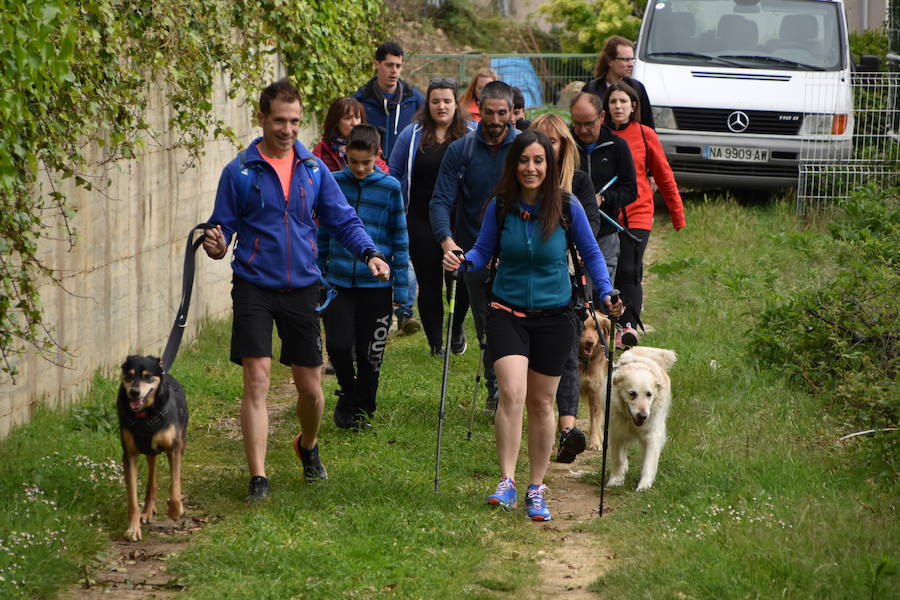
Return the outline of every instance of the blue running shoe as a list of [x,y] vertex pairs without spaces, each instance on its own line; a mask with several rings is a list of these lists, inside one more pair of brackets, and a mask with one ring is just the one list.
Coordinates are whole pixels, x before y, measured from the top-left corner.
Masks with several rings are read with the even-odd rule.
[[531,519],[537,521],[548,521],[552,520],[550,512],[545,502],[544,495],[548,488],[543,485],[538,486],[534,485],[529,485],[526,494],[525,507],[527,516]]
[[500,480],[495,492],[487,497],[487,503],[492,506],[497,506],[509,509],[517,508],[517,495],[515,483],[511,478],[505,478]]

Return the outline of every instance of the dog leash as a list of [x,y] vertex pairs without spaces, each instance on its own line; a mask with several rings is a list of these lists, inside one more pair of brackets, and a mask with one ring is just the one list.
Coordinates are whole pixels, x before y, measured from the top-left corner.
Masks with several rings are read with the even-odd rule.
[[164,374],[168,372],[172,365],[179,349],[186,324],[192,291],[195,271],[195,258],[196,250],[203,244],[204,234],[195,240],[194,236],[196,231],[204,232],[205,230],[216,228],[212,224],[203,222],[191,229],[187,238],[183,270],[181,302],[162,357],[162,370]]

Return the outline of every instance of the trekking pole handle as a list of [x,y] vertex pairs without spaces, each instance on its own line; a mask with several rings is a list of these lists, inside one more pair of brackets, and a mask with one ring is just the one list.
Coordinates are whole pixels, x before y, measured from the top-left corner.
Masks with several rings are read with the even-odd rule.
[[[458,279],[460,274],[458,268],[451,272],[449,276],[453,279]],[[451,252],[459,258],[464,256],[463,251],[459,249],[455,249]],[[471,261],[466,260],[462,260],[461,263],[462,265],[471,266]]]

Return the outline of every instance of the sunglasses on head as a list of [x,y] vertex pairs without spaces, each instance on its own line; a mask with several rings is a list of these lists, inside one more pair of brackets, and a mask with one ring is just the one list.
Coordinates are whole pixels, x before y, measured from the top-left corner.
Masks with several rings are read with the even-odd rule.
[[457,81],[452,78],[435,77],[430,80],[429,87],[434,88],[446,88],[457,89]]

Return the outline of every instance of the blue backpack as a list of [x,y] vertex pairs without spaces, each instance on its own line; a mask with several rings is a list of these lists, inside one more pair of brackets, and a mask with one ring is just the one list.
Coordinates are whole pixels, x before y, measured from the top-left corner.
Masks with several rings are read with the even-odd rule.
[[[250,201],[250,191],[253,187],[259,192],[259,186],[257,182],[261,169],[260,165],[247,166],[245,159],[246,150],[241,150],[237,155],[240,176],[237,184],[238,212],[241,213],[241,207],[247,206]],[[321,184],[321,172],[318,163],[313,156],[302,161],[308,172],[313,183],[315,191],[315,202],[317,202]],[[320,284],[324,287],[325,297],[315,310],[321,314],[337,294],[336,290],[331,285],[324,277],[320,275]],[[260,193],[260,205],[264,208],[264,198]]]

